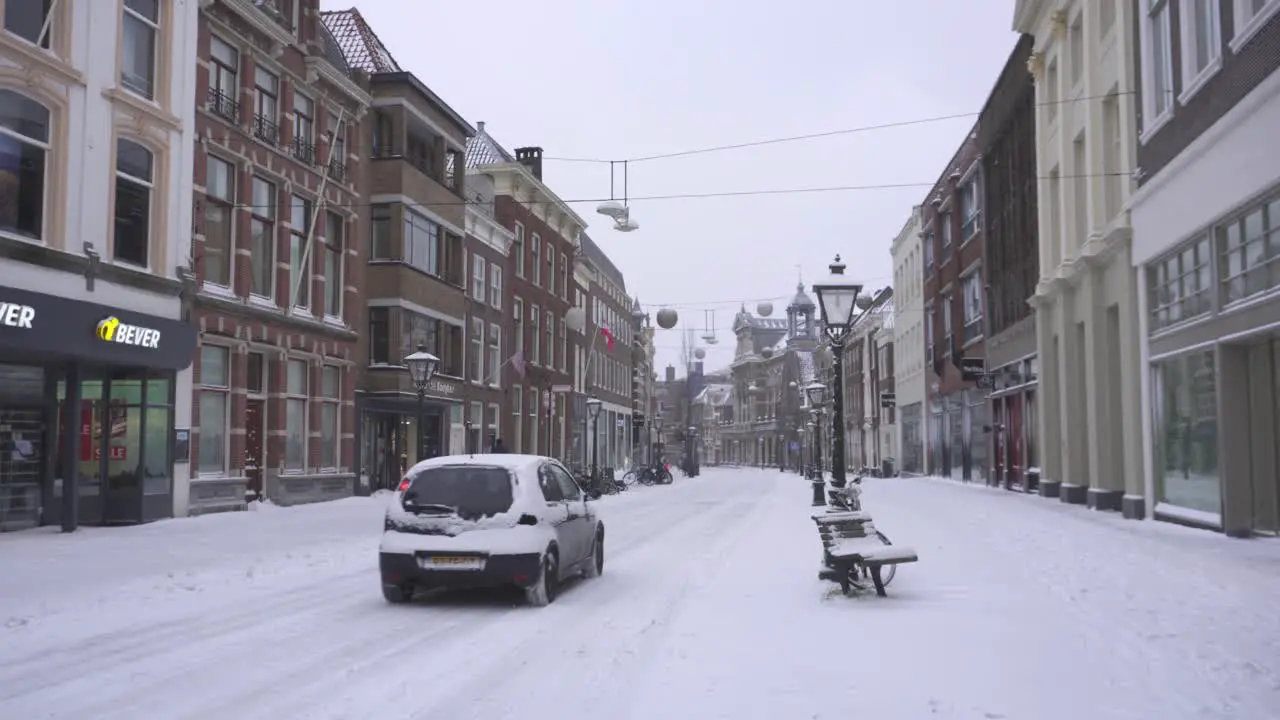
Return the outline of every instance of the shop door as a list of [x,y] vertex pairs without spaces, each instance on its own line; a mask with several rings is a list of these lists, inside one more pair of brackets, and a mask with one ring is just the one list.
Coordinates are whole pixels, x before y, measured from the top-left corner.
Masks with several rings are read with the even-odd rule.
[[1023,446],[1025,434],[1023,422],[1022,396],[1013,396],[1008,399],[1008,420],[1004,435],[1008,451],[1007,468],[1009,486],[1025,486],[1024,450]]
[[23,407],[0,399],[0,532],[24,529],[36,526],[39,522],[40,504],[40,485],[43,467],[46,431],[43,407]]
[[246,404],[245,427],[244,472],[247,479],[246,488],[246,500],[260,500],[264,495],[263,478],[264,434],[263,430],[265,410],[265,401],[261,399],[248,399]]

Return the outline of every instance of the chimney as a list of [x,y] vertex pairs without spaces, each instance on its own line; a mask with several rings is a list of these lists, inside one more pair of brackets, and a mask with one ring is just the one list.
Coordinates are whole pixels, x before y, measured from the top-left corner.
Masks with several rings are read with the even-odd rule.
[[676,368],[672,365],[668,365],[665,369],[665,381],[668,383],[674,383],[676,379]]
[[477,121],[476,126],[477,134],[481,134],[485,132],[485,121]]
[[514,149],[517,161],[524,166],[540,181],[542,180],[542,167],[543,149],[540,147],[523,147]]

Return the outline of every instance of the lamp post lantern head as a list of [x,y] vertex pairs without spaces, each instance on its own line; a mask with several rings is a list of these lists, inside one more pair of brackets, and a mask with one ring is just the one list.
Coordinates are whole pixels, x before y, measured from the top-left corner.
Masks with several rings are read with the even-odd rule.
[[822,383],[815,381],[805,386],[804,390],[811,406],[816,409],[820,407],[824,404],[827,387]]
[[425,390],[427,385],[433,377],[439,365],[439,358],[426,351],[425,345],[419,345],[417,351],[405,357],[404,362],[407,367],[415,387],[419,391]]
[[602,408],[602,401],[597,397],[593,396],[588,398],[586,402],[589,414],[593,421],[597,419]]
[[821,319],[827,334],[842,338],[851,329],[858,298],[862,290],[862,285],[851,280],[844,274],[846,266],[837,254],[833,263],[829,266],[830,274],[822,283],[813,285],[813,290],[818,298]]

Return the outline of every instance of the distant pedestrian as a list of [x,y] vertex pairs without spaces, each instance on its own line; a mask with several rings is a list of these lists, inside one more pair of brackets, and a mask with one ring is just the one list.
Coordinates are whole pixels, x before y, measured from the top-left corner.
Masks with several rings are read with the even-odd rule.
[[492,452],[496,454],[505,454],[509,452],[501,438],[495,438],[493,443]]

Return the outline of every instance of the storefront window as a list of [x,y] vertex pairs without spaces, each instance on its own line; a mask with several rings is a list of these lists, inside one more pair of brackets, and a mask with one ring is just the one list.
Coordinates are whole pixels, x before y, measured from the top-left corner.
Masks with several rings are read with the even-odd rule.
[[1221,513],[1221,482],[1218,459],[1218,424],[1216,404],[1216,382],[1214,356],[1212,350],[1193,353],[1152,364],[1153,418],[1156,464],[1157,494],[1160,501],[1175,506],[1215,514]]
[[143,460],[143,490],[145,494],[166,494],[170,492],[170,429],[173,415],[169,408],[148,406],[146,410],[145,425],[146,438],[145,443],[145,456]]

